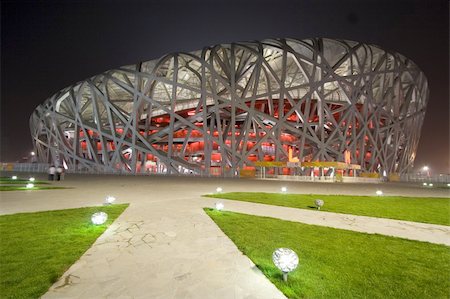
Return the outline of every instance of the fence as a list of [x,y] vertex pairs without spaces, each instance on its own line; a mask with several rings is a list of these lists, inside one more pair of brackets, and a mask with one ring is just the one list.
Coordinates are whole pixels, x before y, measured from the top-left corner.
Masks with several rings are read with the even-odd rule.
[[0,163],[0,171],[10,171],[36,173],[47,173],[48,169],[51,165],[44,163]]
[[439,174],[430,176],[415,174],[405,174],[400,177],[401,181],[408,182],[424,183],[443,184],[449,184],[450,182],[450,175],[448,174]]
[[[48,169],[50,165],[46,163],[0,163],[0,171],[22,172],[37,173],[47,173]],[[445,184],[450,184],[450,174],[440,174],[429,176],[414,174],[404,174],[400,176],[400,181],[407,182],[422,183]],[[299,181],[336,182],[336,177],[321,176],[323,177],[300,176],[278,175],[271,178],[282,180]],[[79,170],[66,170],[67,173],[83,174],[87,173],[92,174],[103,174],[126,175],[160,175],[164,176],[167,174],[159,173],[136,173],[136,174],[124,171],[118,172],[108,172],[101,169],[95,171],[84,169]],[[376,179],[359,177],[343,177],[343,182],[371,182],[375,183],[380,182],[380,179]],[[195,174],[185,174],[189,176],[211,176],[213,175]],[[179,176],[183,176],[181,173]]]

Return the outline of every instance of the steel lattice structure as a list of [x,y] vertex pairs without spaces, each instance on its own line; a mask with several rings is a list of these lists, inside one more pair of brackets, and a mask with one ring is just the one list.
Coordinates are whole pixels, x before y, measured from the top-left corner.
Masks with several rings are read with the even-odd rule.
[[36,108],[30,119],[31,133],[40,162],[63,163],[71,170],[83,169],[90,171],[119,172],[199,173],[206,174],[236,175],[243,169],[251,169],[256,161],[287,161],[290,155],[302,161],[344,161],[344,152],[350,153],[351,163],[360,164],[363,171],[372,172],[404,173],[413,165],[429,93],[426,77],[414,63],[400,54],[383,50],[376,46],[351,41],[316,38],[303,40],[279,39],[216,45],[195,52],[169,54],[159,59],[113,69],[77,83],[58,92]]

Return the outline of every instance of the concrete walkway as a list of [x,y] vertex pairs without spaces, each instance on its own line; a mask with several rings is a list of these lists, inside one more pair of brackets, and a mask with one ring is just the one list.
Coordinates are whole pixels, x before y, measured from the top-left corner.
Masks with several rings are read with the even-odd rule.
[[[129,202],[130,206],[93,245],[62,277],[44,296],[44,298],[284,298],[283,294],[271,284],[247,257],[243,255],[202,210],[206,206],[212,206],[216,200],[201,198],[202,194],[213,192],[220,185],[225,191],[251,191],[278,192],[281,186],[287,186],[292,193],[351,194],[371,194],[381,187],[386,195],[448,196],[448,190],[413,187],[400,184],[368,185],[284,182],[190,178],[91,176],[77,176],[69,175],[66,180],[56,184],[74,187],[74,189],[41,191],[6,192],[0,193],[0,214],[71,208],[86,206],[101,205],[107,195],[115,195],[119,202]],[[389,232],[390,223],[377,224],[373,218],[293,209],[240,202],[226,201],[226,208],[240,212],[355,230],[399,235],[402,225]],[[448,226],[445,232],[429,230],[421,231],[421,223],[400,236],[408,238],[410,232],[419,231],[422,236],[438,234],[448,240]]]

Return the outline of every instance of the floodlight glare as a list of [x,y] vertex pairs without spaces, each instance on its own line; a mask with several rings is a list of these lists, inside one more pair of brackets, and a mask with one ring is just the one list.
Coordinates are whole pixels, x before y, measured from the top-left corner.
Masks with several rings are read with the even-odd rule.
[[424,181],[423,186],[427,186],[427,183],[425,182]]
[[13,180],[17,180],[17,175],[16,177],[15,175],[10,178]]
[[114,196],[107,196],[105,199],[105,204],[109,205],[113,203],[116,199]]
[[287,191],[287,187],[281,187],[281,191],[282,193],[286,193]]
[[422,171],[428,171],[429,169],[429,167],[428,166],[424,166],[422,169],[424,170]]
[[222,211],[224,207],[224,204],[222,202],[219,202],[215,203],[215,209],[219,211]]
[[34,184],[32,183],[28,183],[26,186],[27,189],[33,188],[34,186]]
[[31,154],[31,156],[35,156],[35,152],[33,151],[29,154]]
[[450,183],[449,184],[448,182],[447,187],[450,187]]
[[379,190],[377,190],[376,193],[376,195],[380,196],[383,195],[383,191]]
[[34,177],[30,177],[29,180],[30,182],[34,182],[35,180],[35,178]]
[[320,199],[316,199],[314,202],[316,207],[317,207],[318,210],[320,210],[320,208],[324,205],[324,201]]
[[217,187],[216,190],[217,193],[220,193],[224,190],[220,187]]
[[98,225],[104,224],[107,220],[108,216],[106,213],[102,212],[96,212],[91,216],[91,220],[93,224]]
[[433,187],[433,184],[431,183],[427,186],[432,187]]
[[298,265],[299,261],[297,254],[292,250],[287,248],[278,248],[273,252],[272,257],[273,262],[277,268],[281,270],[283,273],[283,280],[287,282],[287,277],[288,273],[296,269]]

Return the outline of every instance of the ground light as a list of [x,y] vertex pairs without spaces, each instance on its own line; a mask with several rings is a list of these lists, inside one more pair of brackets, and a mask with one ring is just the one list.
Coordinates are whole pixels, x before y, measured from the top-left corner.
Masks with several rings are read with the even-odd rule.
[[273,252],[272,257],[273,262],[277,268],[281,270],[283,274],[283,279],[286,283],[288,277],[288,273],[296,269],[298,265],[299,261],[297,254],[292,250],[287,248],[278,248]]
[[281,191],[282,193],[286,193],[287,191],[287,187],[281,187]]
[[431,183],[427,186],[432,187],[433,187],[433,184]]
[[222,211],[224,207],[224,204],[221,202],[216,202],[215,205],[215,209],[219,211]]
[[32,183],[28,183],[26,186],[27,189],[33,188],[34,186],[34,184]]
[[16,177],[15,175],[10,178],[13,180],[17,180],[17,175]]
[[376,195],[380,196],[383,195],[383,191],[379,190],[377,190],[376,193]]
[[428,184],[425,182],[424,181],[423,186],[427,186]]
[[320,208],[324,205],[324,201],[320,199],[316,199],[314,202],[316,207],[317,207],[318,210],[320,210]]
[[30,182],[34,182],[35,180],[35,178],[34,177],[30,177],[29,180]]
[[105,203],[106,205],[110,205],[114,203],[113,202],[117,199],[113,196],[107,196],[105,199]]
[[220,187],[217,187],[216,190],[217,193],[220,193],[224,190]]
[[447,187],[450,187],[450,183],[449,184],[448,182]]
[[104,224],[107,220],[108,216],[106,213],[102,212],[96,212],[91,216],[91,220],[93,224],[98,225]]

